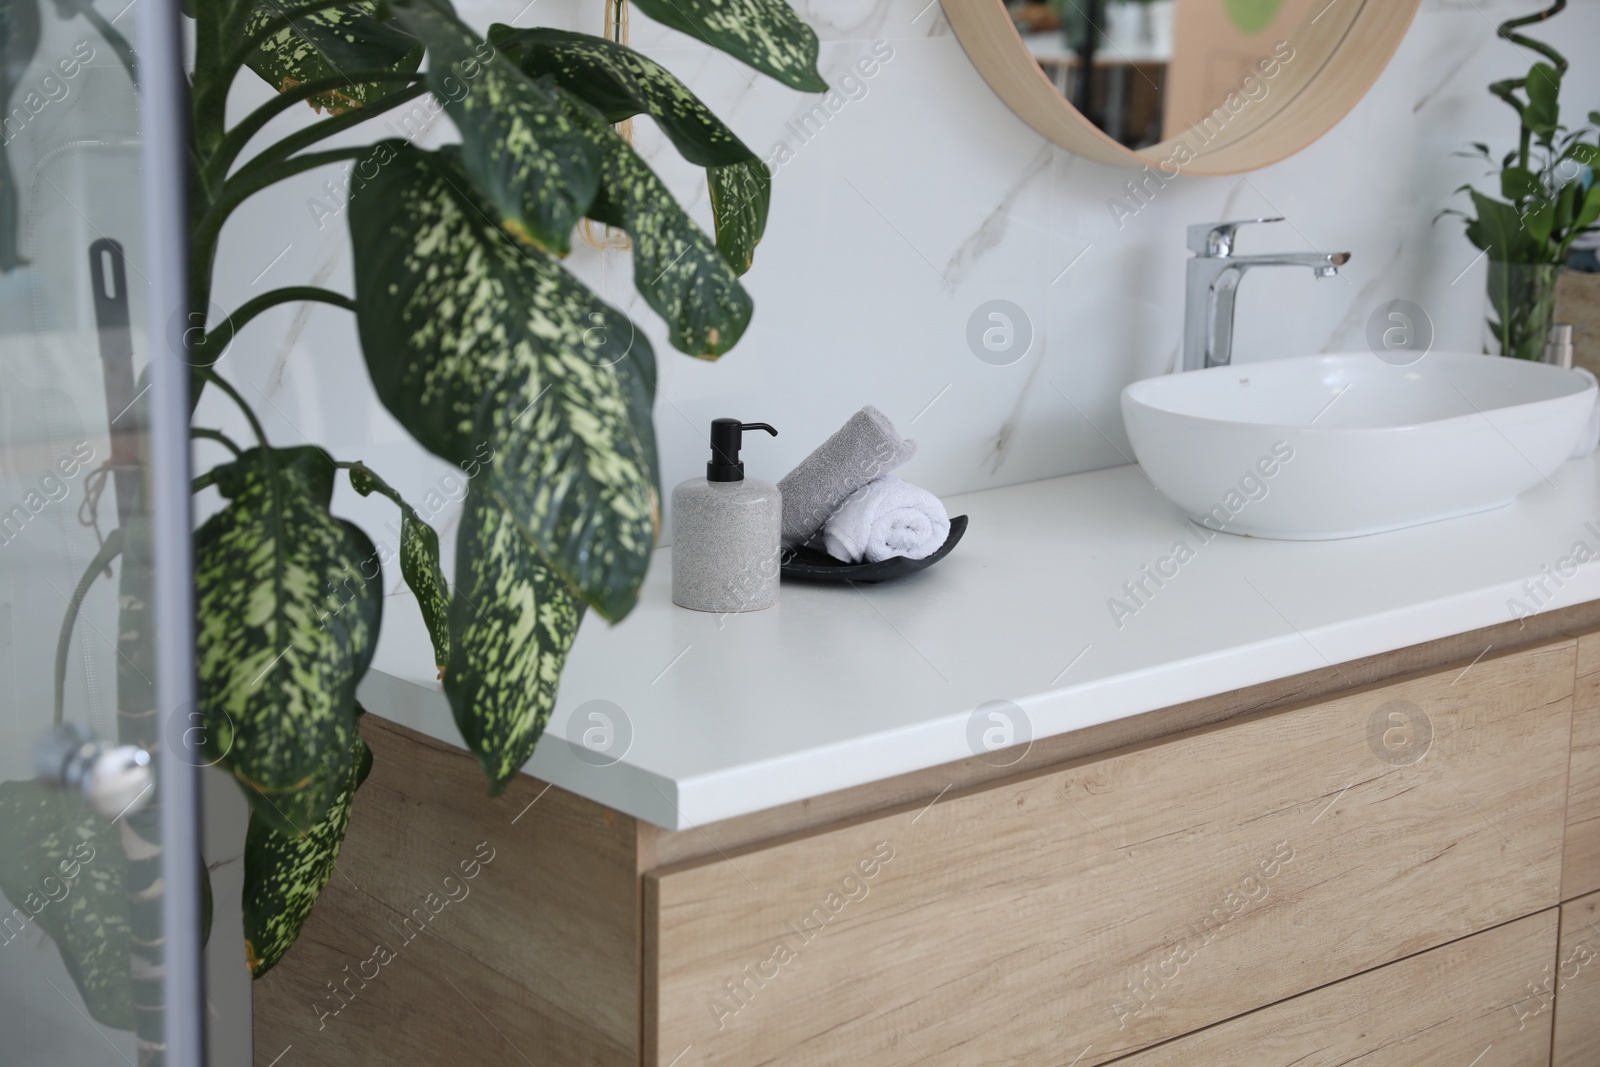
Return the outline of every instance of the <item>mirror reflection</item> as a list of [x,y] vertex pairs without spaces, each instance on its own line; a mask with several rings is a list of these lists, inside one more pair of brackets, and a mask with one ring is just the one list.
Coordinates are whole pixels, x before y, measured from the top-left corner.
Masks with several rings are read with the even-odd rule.
[[1099,129],[1123,145],[1136,150],[1161,143],[1202,124],[1226,105],[1266,94],[1266,84],[1291,52],[1286,43],[1295,28],[1319,15],[1327,0],[1015,0],[1006,7],[1037,65],[1063,97]]

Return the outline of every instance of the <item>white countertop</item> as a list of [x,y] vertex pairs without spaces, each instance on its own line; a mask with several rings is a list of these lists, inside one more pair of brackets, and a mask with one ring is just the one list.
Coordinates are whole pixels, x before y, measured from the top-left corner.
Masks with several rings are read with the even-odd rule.
[[[949,557],[926,571],[879,586],[784,583],[778,607],[745,615],[713,616],[670,604],[670,549],[659,550],[634,613],[614,628],[590,613],[575,642],[554,715],[526,772],[666,828],[682,829],[972,756],[968,720],[988,701],[1019,705],[1036,739],[1508,620],[1526,581],[1558,568],[1580,540],[1600,556],[1600,456],[1566,463],[1553,477],[1500,510],[1391,533],[1340,541],[1282,542],[1218,535],[1203,545],[1119,628],[1106,602],[1185,539],[1195,547],[1200,537],[1132,466],[948,498],[949,513],[970,515],[969,532]],[[394,597],[385,613],[385,637],[361,694],[370,711],[459,746],[461,742],[438,684],[427,638],[411,604]],[[606,767],[582,762],[564,735],[575,708],[596,699],[621,707],[633,735],[623,759]],[[1544,610],[1600,598],[1600,566],[1589,564],[1544,598]]]

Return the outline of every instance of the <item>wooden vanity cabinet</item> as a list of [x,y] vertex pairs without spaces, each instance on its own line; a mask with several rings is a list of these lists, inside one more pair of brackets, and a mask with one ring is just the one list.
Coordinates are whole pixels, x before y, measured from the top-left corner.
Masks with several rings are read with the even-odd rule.
[[1578,637],[1573,727],[1563,871],[1560,945],[1558,957],[1540,979],[1541,986],[1550,986],[1556,1008],[1551,1064],[1555,1067],[1594,1067],[1600,1063],[1600,632]]
[[[527,777],[491,800],[466,754],[367,716],[376,759],[336,875],[291,954],[257,985],[257,1058],[265,1065],[291,1045],[295,1063],[488,1062],[666,1067],[839,1064],[905,1065],[1288,1064],[1319,1061],[1463,1066],[1492,1046],[1483,1064],[1600,1064],[1600,904],[1600,707],[1600,634],[1470,653],[1471,634],[1428,652],[1339,666],[1312,698],[1284,703],[1284,682],[1221,704],[1186,706],[1137,737],[1113,723],[1094,740],[1050,739],[1016,772],[963,763],[708,827],[666,833]],[[403,916],[483,840],[496,849],[464,900],[449,903],[360,986],[341,980],[405,927]]]
[[1575,649],[1566,641],[1281,712],[1268,712],[1017,780],[1004,781],[792,840],[645,875],[645,1063],[663,1067],[692,1045],[695,1063],[729,1067],[771,1062],[912,1064],[1097,1064],[1558,905]]
[[1577,657],[1570,767],[1570,787],[1567,811],[1561,897],[1568,900],[1600,889],[1600,633],[1584,635],[1577,640]]
[[1600,1062],[1600,892],[1565,902],[1560,909],[1560,942],[1556,959],[1547,961],[1529,992],[1547,998],[1554,1006],[1554,1031],[1551,1062],[1554,1067],[1593,1067]]
[[[1363,1067],[1471,1067],[1545,1064],[1549,1055],[1552,1023],[1551,998],[1528,989],[1546,973],[1557,937],[1558,909],[1550,909],[1267,1006],[1115,1061],[1119,1067],[1194,1067],[1200,1065],[1263,1067],[1317,1064],[1359,1064]],[[1600,1059],[1575,1060],[1591,1067]]]

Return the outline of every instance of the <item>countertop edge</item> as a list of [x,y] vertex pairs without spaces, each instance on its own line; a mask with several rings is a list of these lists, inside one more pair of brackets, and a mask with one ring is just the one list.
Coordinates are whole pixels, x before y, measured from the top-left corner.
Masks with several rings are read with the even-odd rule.
[[[956,714],[753,763],[730,770],[676,780],[639,765],[617,762],[601,766],[579,760],[563,737],[547,732],[523,772],[664,829],[681,831],[972,757],[966,742],[967,714]],[[1446,598],[1283,635],[1146,670],[1014,698],[1033,725],[1030,742],[1288,677],[1447,638],[1507,621],[1506,602],[1520,593],[1517,584],[1504,583]],[[444,693],[374,669],[361,684],[362,699],[387,719],[456,745],[459,741]],[[1541,610],[1548,613],[1600,598],[1600,567],[1583,568]]]

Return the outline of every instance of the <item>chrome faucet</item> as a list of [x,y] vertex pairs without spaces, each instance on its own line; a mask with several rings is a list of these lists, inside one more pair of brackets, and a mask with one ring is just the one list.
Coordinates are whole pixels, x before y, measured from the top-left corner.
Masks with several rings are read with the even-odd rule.
[[1238,228],[1249,223],[1281,222],[1281,217],[1192,225],[1188,227],[1188,246],[1195,254],[1187,262],[1185,325],[1182,370],[1188,371],[1230,364],[1237,285],[1249,269],[1267,266],[1297,266],[1311,268],[1317,278],[1333,277],[1350,258],[1350,253],[1287,253],[1237,257],[1232,251]]

